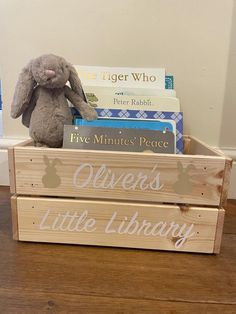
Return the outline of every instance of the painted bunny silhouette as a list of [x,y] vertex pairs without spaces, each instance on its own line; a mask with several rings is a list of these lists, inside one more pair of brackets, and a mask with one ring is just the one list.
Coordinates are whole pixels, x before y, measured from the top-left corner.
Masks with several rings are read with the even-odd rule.
[[57,158],[52,160],[51,163],[48,157],[44,155],[43,158],[44,162],[46,166],[45,170],[46,174],[42,177],[42,182],[45,188],[54,188],[58,187],[61,183],[61,178],[57,174],[56,164],[60,165],[62,164],[61,160]]
[[195,166],[191,164],[189,165],[184,169],[183,165],[178,160],[177,167],[179,172],[178,177],[178,179],[174,185],[174,191],[178,194],[188,194],[192,192],[193,187],[191,182],[190,179],[189,171],[195,169]]

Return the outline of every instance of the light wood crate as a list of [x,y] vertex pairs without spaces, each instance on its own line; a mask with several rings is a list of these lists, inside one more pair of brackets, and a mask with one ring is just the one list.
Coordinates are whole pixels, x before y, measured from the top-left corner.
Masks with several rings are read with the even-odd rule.
[[192,137],[185,136],[185,151],[183,155],[81,150],[42,148],[33,147],[30,141],[15,146],[9,149],[9,162],[12,203],[13,234],[15,239],[23,241],[51,242],[153,249],[211,253],[219,253],[224,219],[224,208],[227,198],[232,161],[224,155]]

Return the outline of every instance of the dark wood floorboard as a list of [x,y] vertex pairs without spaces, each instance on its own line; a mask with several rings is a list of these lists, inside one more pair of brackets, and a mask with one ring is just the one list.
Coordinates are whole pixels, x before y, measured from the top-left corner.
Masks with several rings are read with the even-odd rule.
[[127,313],[236,313],[236,201],[228,201],[221,254],[217,255],[178,253],[144,250],[94,247],[68,245],[28,243],[13,241],[11,232],[10,197],[9,189],[0,187],[0,313]]

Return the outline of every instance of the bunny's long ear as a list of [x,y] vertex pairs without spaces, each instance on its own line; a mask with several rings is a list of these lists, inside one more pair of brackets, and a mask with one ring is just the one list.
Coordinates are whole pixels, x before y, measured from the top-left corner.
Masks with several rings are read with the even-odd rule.
[[43,159],[46,166],[50,166],[50,163],[49,158],[45,155],[43,155]]
[[58,158],[54,159],[52,162],[52,166],[55,167],[57,165],[62,165],[62,161]]
[[183,171],[183,166],[181,162],[179,160],[177,163],[177,167],[180,173],[184,172]]
[[69,80],[72,90],[76,93],[86,102],[86,99],[83,90],[82,85],[77,73],[76,69],[70,64],[69,65],[70,74],[69,76]]
[[11,109],[11,117],[14,118],[18,118],[25,110],[28,106],[29,105],[33,90],[36,84],[31,70],[32,60],[27,66],[23,68],[19,76],[16,86],[15,90],[12,104]]
[[196,169],[194,165],[193,164],[189,164],[186,168],[186,172],[189,172],[191,170],[195,170]]

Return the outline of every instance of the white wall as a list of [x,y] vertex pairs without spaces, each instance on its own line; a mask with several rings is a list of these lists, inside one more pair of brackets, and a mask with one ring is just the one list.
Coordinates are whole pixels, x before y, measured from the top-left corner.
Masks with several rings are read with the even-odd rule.
[[222,116],[220,128],[221,131],[220,134],[219,146],[224,147],[231,147],[235,149],[235,157],[236,155],[236,125],[235,121],[236,115],[236,2],[234,2],[232,21],[230,38],[230,42],[229,51],[226,70],[226,79],[224,95]]
[[[0,66],[0,76],[3,81],[4,123],[4,133],[6,137],[26,136],[28,131],[21,125],[20,121],[11,120],[9,116],[10,105],[15,83],[20,69],[32,58],[44,53],[51,52],[63,56],[71,62],[79,64],[94,65],[156,67],[164,67],[175,76],[177,94],[180,97],[185,119],[185,133],[194,135],[214,146],[234,144],[232,140],[224,141],[230,137],[223,135],[222,118],[227,119],[228,115],[233,117],[231,110],[225,110],[224,104],[229,102],[225,88],[227,81],[226,75],[230,75],[229,61],[228,57],[232,39],[231,30],[231,20],[233,9],[233,0],[95,0],[20,0],[0,0],[0,33],[1,43]],[[233,111],[235,117],[235,105]]]

